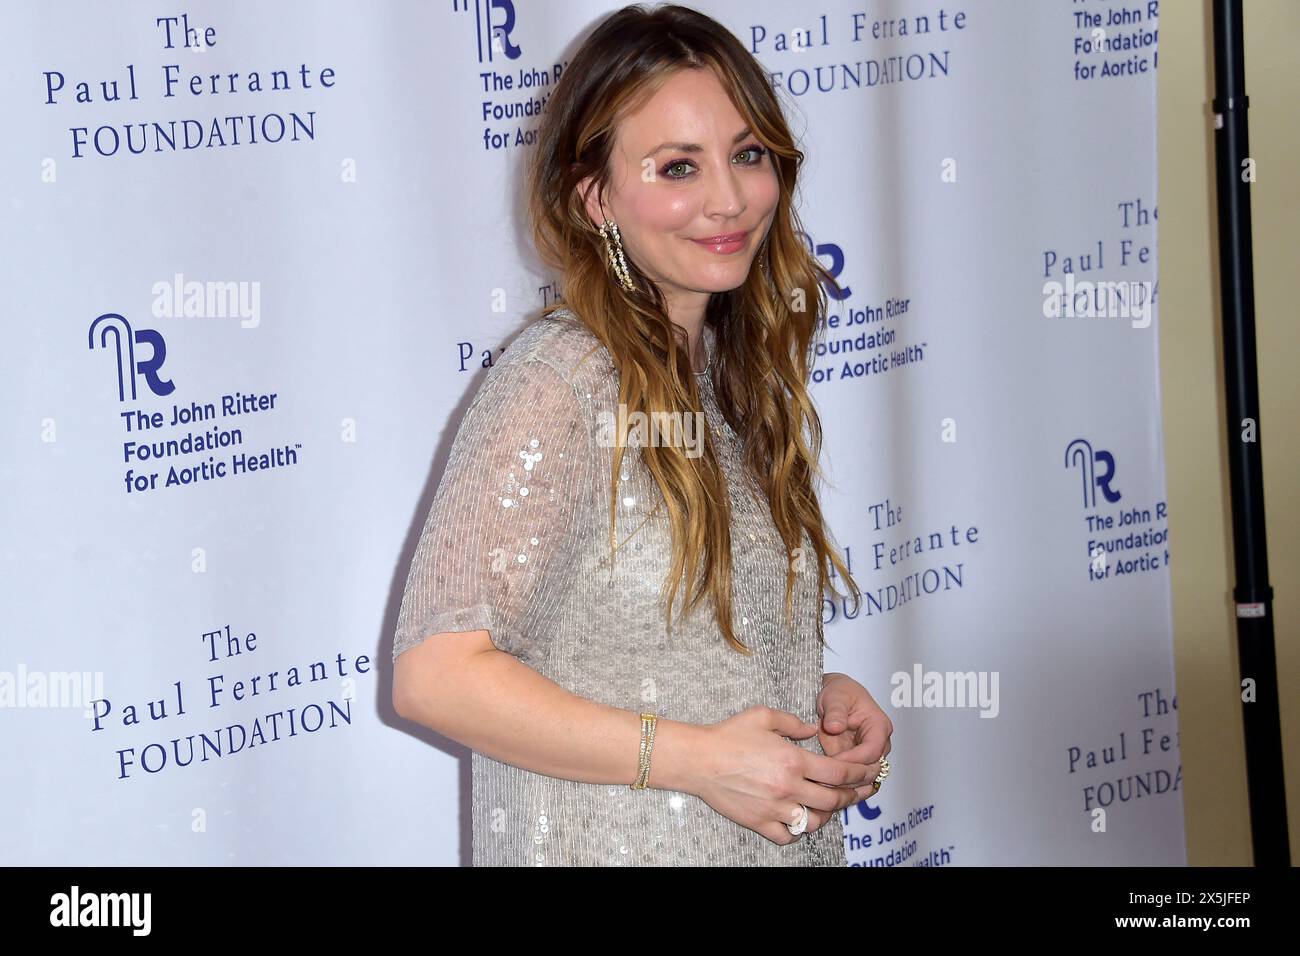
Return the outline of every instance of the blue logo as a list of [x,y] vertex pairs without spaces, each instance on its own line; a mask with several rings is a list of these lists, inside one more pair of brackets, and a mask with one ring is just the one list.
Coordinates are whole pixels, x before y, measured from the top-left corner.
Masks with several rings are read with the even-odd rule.
[[[826,269],[838,284],[840,275],[845,265],[845,254],[839,245],[831,243],[815,243],[807,233],[799,232],[800,236],[808,247],[811,254],[820,260],[824,257],[829,257],[831,263]],[[841,301],[848,298],[852,293],[851,287],[843,286],[836,288],[823,282],[823,286],[829,298],[835,301]]]
[[[115,351],[119,398],[121,402],[137,400],[137,378],[142,379],[152,393],[159,397],[171,394],[175,388],[173,383],[160,377],[159,371],[166,358],[166,348],[162,333],[152,329],[132,330],[129,321],[119,314],[105,313],[95,319],[89,328],[89,348],[93,351],[96,347],[96,332],[99,332],[99,349]],[[136,345],[147,345],[153,350],[149,358],[136,359]]]
[[1096,489],[1100,488],[1106,501],[1113,504],[1121,499],[1121,493],[1112,489],[1111,484],[1115,477],[1116,465],[1114,457],[1110,452],[1103,450],[1094,451],[1090,443],[1085,439],[1079,438],[1071,442],[1067,447],[1065,454],[1065,468],[1078,467],[1081,473],[1084,509],[1096,508]]
[[494,62],[500,55],[514,61],[522,55],[522,49],[512,41],[511,35],[516,23],[516,13],[513,0],[476,0],[475,7],[479,62]]

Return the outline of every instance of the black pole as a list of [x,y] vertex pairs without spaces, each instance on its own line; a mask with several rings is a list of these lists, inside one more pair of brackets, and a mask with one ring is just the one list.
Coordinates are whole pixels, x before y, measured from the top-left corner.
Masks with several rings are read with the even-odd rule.
[[[1290,866],[1290,859],[1274,641],[1272,593],[1268,574],[1256,354],[1250,192],[1253,170],[1243,163],[1249,158],[1241,0],[1213,0],[1215,80],[1215,137],[1220,279],[1227,413],[1227,438],[1234,553],[1236,619],[1240,673],[1243,684],[1243,717],[1254,865],[1261,867]],[[1253,682],[1254,700],[1247,694],[1246,681]]]

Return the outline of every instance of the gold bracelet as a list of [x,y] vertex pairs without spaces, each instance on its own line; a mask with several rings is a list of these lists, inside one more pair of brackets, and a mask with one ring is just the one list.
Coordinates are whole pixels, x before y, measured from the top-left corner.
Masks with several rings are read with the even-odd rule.
[[648,782],[648,778],[658,716],[652,713],[641,713],[642,724],[639,757],[639,769],[637,778],[629,788],[635,790],[646,789]]

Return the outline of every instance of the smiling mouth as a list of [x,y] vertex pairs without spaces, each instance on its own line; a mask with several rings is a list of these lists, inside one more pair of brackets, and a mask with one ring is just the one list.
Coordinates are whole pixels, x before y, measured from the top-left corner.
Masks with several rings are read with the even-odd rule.
[[733,254],[745,248],[750,231],[741,231],[700,239],[693,239],[692,241],[713,253],[723,255]]

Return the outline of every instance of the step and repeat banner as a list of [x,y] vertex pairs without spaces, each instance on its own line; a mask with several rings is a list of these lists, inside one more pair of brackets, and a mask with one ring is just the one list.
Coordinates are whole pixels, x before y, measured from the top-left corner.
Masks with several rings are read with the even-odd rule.
[[[538,121],[579,37],[617,6],[593,0],[7,4],[0,41],[2,264],[7,295],[0,542],[3,862],[38,864],[468,864],[470,752],[393,714],[390,644],[408,564],[462,414],[490,363],[558,289],[528,249],[520,177]],[[1155,113],[1157,3],[1086,0],[711,2],[696,5],[726,24],[767,68],[809,157],[799,205],[811,248],[837,277],[813,392],[826,425],[826,514],[866,598],[860,608],[826,601],[827,667],[863,681],[895,719],[891,777],[876,797],[844,812],[853,865],[1185,864],[1157,356]]]

